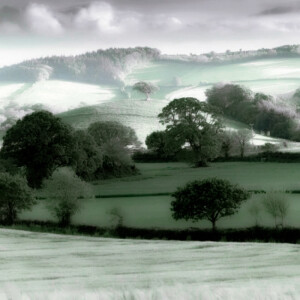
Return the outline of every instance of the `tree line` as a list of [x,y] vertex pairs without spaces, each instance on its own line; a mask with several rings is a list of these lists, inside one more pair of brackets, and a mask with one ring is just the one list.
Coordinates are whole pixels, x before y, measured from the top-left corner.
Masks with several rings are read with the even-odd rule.
[[138,147],[140,144],[133,129],[116,122],[97,122],[92,124],[85,130],[75,130],[65,123],[61,119],[46,111],[39,111],[25,116],[9,129],[3,138],[3,145],[0,152],[0,182],[1,187],[0,208],[0,219],[9,224],[14,221],[19,211],[30,208],[35,202],[30,189],[39,189],[45,186],[52,200],[49,205],[50,211],[59,219],[61,224],[68,224],[72,215],[79,209],[80,205],[77,198],[85,196],[89,186],[84,182],[106,178],[137,174],[138,171],[131,159],[130,147]]
[[124,75],[130,71],[134,67],[157,58],[160,54],[158,50],[146,47],[137,47],[133,48],[112,48],[105,50],[100,50],[75,56],[55,56],[29,60],[15,65],[0,69],[0,79],[7,81],[31,82],[43,79],[58,79],[84,82],[100,84],[119,84],[122,82]]
[[[148,135],[145,142],[149,150],[154,154],[156,159],[163,161],[181,160],[191,162],[195,167],[207,166],[208,162],[220,156],[227,158],[234,153],[238,154],[242,159],[250,146],[249,142],[253,134],[251,130],[247,129],[243,129],[235,131],[225,130],[221,111],[216,107],[207,102],[201,102],[195,98],[180,98],[172,101],[166,106],[158,116],[161,124],[165,125],[166,129],[161,131],[155,131]],[[143,159],[143,154],[137,152],[133,158],[139,161],[139,158]],[[148,157],[146,152],[145,157]]]
[[299,141],[300,139],[300,134],[298,116],[295,110],[288,106],[281,103],[275,103],[274,99],[269,95],[261,93],[253,93],[248,89],[242,86],[235,84],[226,84],[222,86],[214,86],[206,91],[207,102],[212,105],[219,108],[225,116],[244,123],[253,127],[256,131],[268,133],[273,137]]

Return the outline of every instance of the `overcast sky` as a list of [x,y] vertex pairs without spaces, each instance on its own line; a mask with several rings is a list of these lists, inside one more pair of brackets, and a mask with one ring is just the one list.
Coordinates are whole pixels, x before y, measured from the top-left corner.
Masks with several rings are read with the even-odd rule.
[[228,50],[267,48],[287,44],[298,44],[300,39],[300,0],[294,0],[123,0],[92,1],[88,0],[0,0],[0,66],[17,62],[26,58],[37,57],[55,54],[75,54],[100,48],[146,46],[158,48],[164,53],[200,53],[212,51],[220,52]]

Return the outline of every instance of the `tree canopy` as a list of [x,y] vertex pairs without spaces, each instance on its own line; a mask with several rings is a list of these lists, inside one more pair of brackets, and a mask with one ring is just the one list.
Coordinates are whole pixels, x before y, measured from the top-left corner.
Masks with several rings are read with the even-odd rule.
[[253,135],[251,131],[252,130],[245,129],[241,129],[233,133],[233,137],[234,137],[238,146],[239,151],[241,159],[242,158],[244,158],[245,153],[248,147],[249,147],[249,143]]
[[176,199],[171,202],[171,209],[173,218],[177,220],[180,219],[191,220],[195,222],[199,220],[206,219],[212,223],[213,230],[215,230],[217,220],[223,217],[233,215],[238,209],[243,201],[247,200],[249,197],[249,193],[243,189],[230,183],[229,181],[215,178],[211,178],[209,179],[199,180],[188,183],[183,187],[179,189],[171,195]]
[[219,108],[224,114],[226,116],[252,126],[256,131],[270,132],[271,136],[282,138],[298,140],[299,138],[299,132],[298,125],[296,121],[297,117],[296,110],[282,102],[275,102],[272,96],[261,93],[254,93],[246,87],[235,84],[226,84],[224,85],[216,85],[206,91],[207,101],[210,104]]
[[145,82],[141,81],[136,83],[133,85],[133,90],[135,90],[146,95],[146,100],[148,100],[150,99],[150,95],[159,89],[158,87],[149,82]]
[[93,137],[86,131],[82,130],[77,130],[79,131],[74,132],[74,143],[72,163],[73,168],[76,174],[81,178],[87,181],[91,180],[96,179],[96,173],[98,169],[102,167],[103,159],[103,152],[95,141]]
[[149,135],[146,137],[146,141],[145,142],[147,146],[148,149],[153,151],[157,153],[160,157],[161,156],[165,153],[166,141],[166,133],[163,131],[157,131],[153,132]]
[[49,177],[58,166],[66,165],[70,162],[72,150],[72,131],[70,127],[62,122],[61,119],[46,111],[38,111],[26,116],[9,129],[6,133],[3,139],[3,146],[1,150],[2,157],[7,158],[12,158],[18,166],[24,166],[26,169],[26,174],[29,186],[37,188],[41,187],[42,180]]
[[139,146],[140,144],[137,137],[135,131],[131,127],[125,126],[118,122],[112,121],[108,121],[104,122],[96,122],[91,124],[88,128],[88,133],[94,138],[96,143],[101,146],[107,142],[113,140],[120,145],[124,147],[127,146]]
[[87,130],[89,134],[93,137],[95,141],[100,148],[102,152],[103,156],[103,162],[101,167],[97,171],[96,178],[108,177],[117,177],[125,175],[134,174],[138,172],[132,162],[130,152],[130,146],[135,147],[141,146],[139,142],[134,130],[117,122],[109,121],[111,122],[97,122],[90,125]]
[[29,188],[25,179],[19,175],[13,175],[6,173],[0,173],[0,220],[9,225],[13,224],[17,217],[17,214],[23,210],[28,209],[35,203],[32,193],[31,189]]
[[174,143],[182,147],[187,143],[192,150],[193,156],[193,160],[196,166],[205,166],[208,160],[215,157],[219,151],[218,135],[220,132],[222,127],[218,112],[215,108],[205,102],[201,102],[195,98],[182,98],[178,99],[175,99],[166,106],[158,116],[161,124],[166,125],[166,133]]
[[89,186],[83,181],[78,177],[77,177],[71,169],[64,167],[56,170],[52,175],[52,177],[45,181],[45,189],[47,192],[47,207],[54,216],[58,219],[61,226],[66,226],[70,224],[72,216],[81,209],[82,205],[83,197],[89,196]]

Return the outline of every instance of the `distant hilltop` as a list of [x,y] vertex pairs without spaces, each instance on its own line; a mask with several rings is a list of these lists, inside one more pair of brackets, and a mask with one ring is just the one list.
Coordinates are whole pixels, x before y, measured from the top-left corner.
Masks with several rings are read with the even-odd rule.
[[270,49],[263,49],[244,51],[227,51],[223,53],[219,53],[211,52],[198,55],[194,54],[186,55],[175,55],[161,54],[159,50],[147,47],[123,48],[112,48],[105,50],[100,50],[75,56],[54,56],[30,60],[0,69],[0,81],[23,82],[35,82],[41,80],[55,79],[82,82],[96,84],[107,84],[122,85],[125,76],[134,69],[152,61],[158,61],[162,60],[188,62],[203,64],[212,63],[230,63],[253,60],[263,58],[290,57],[296,57],[300,56],[300,45],[286,45]]
[[160,56],[160,59],[169,60],[189,62],[208,63],[236,62],[243,61],[265,58],[280,57],[296,57],[300,56],[300,45],[286,45],[278,47],[269,49],[263,48],[256,50],[246,50],[232,51],[228,50],[222,53],[211,52],[198,55],[197,54],[181,55],[170,55],[166,54]]
[[145,47],[136,47],[134,48],[113,48],[105,50],[100,50],[75,56],[54,56],[30,60],[0,69],[0,81],[27,82],[33,82],[41,80],[53,79],[84,82],[99,84],[118,84],[122,82],[124,76],[134,68],[160,57],[160,52],[156,49]]

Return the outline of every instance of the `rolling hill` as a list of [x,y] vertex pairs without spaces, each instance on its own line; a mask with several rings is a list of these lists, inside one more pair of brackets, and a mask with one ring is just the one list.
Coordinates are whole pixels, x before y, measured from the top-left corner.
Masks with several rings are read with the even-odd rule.
[[[300,56],[298,52],[299,46],[288,46],[272,49],[263,49],[255,51],[232,52],[220,54],[211,53],[200,56],[193,55],[187,56],[175,56],[161,55],[157,50],[149,48],[112,49],[90,53],[73,57],[53,57],[34,60],[17,65],[0,69],[0,122],[3,131],[18,118],[35,110],[43,108],[58,114],[66,121],[77,128],[85,128],[92,122],[100,120],[115,120],[135,129],[140,140],[144,142],[146,136],[151,132],[162,128],[157,119],[157,115],[166,104],[174,98],[187,96],[196,97],[201,101],[205,100],[205,90],[215,84],[222,82],[230,82],[244,85],[256,92],[263,92],[288,102],[294,91],[300,87]],[[131,85],[138,81],[150,81],[159,86],[160,90],[152,95],[152,101],[144,101],[144,96],[132,91]],[[257,135],[256,140],[260,143],[273,140]],[[247,126],[236,122],[227,122],[239,128]],[[20,68],[29,70],[20,73]],[[45,72],[49,75],[44,76]]]

